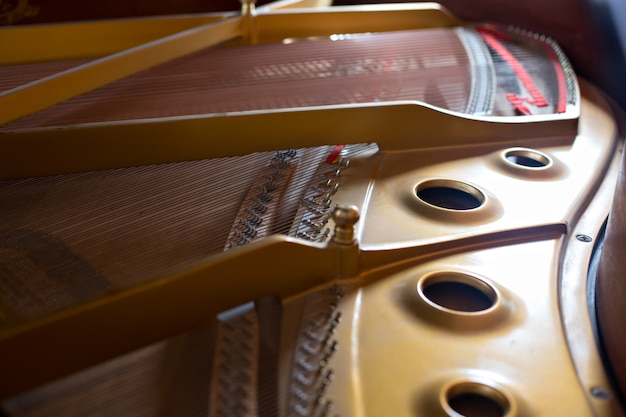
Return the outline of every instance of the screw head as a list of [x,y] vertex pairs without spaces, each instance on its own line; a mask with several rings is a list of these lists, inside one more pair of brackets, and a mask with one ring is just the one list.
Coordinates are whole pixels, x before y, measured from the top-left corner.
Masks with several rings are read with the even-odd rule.
[[583,242],[587,243],[592,242],[593,239],[590,236],[582,234],[578,234],[577,236],[576,234],[576,239],[582,242]]
[[603,400],[607,400],[611,398],[611,396],[610,392],[605,389],[601,387],[593,387],[591,390],[591,394],[596,398]]

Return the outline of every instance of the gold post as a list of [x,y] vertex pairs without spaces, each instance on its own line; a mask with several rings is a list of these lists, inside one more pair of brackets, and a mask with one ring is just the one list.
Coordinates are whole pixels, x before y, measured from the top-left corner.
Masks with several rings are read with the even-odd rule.
[[357,207],[353,205],[337,205],[332,213],[332,217],[335,223],[334,234],[332,238],[333,242],[339,245],[353,245],[355,242],[354,231],[354,227],[359,218],[359,212]]
[[242,7],[241,6],[242,24],[242,32],[245,43],[250,44],[254,44],[258,43],[258,36],[256,24],[256,8],[255,6],[256,0],[240,0]]
[[337,279],[347,279],[354,278],[359,275],[360,267],[360,249],[359,244],[355,236],[355,226],[360,217],[359,211],[357,206],[349,204],[339,204],[334,209],[332,213],[332,218],[335,225],[332,239],[329,245],[337,247]]

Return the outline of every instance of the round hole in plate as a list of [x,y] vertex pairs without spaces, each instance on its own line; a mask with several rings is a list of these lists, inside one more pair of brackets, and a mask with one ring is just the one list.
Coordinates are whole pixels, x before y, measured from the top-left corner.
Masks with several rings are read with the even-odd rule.
[[524,148],[513,148],[503,152],[503,156],[505,160],[514,165],[521,167],[537,169],[545,168],[551,165],[552,161],[550,157],[543,153],[535,150]]
[[426,298],[436,304],[451,310],[466,312],[471,312],[484,311],[491,307],[494,303],[487,294],[472,286],[464,283],[456,282],[439,282],[426,287],[423,291]]
[[445,394],[445,403],[444,407],[450,416],[457,417],[461,416],[468,417],[504,417],[508,415],[511,409],[511,404],[504,394],[491,386],[476,382],[467,381],[451,386]]
[[416,188],[415,193],[419,199],[429,204],[440,208],[460,211],[476,209],[483,205],[485,201],[485,196],[480,190],[466,183],[450,180],[430,180],[419,184]]
[[431,303],[443,308],[457,312],[466,313],[474,313],[486,311],[491,308],[497,303],[498,295],[494,287],[479,279],[473,276],[454,272],[448,273],[437,273],[420,282],[420,290],[424,297]]

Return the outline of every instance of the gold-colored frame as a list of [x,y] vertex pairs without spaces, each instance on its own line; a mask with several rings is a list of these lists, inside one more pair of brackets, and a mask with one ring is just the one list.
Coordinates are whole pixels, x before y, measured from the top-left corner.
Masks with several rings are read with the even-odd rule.
[[[120,122],[3,133],[0,178],[5,179],[235,155],[294,147],[294,136],[301,147],[341,143],[359,143],[376,138],[382,152],[391,155],[404,151],[418,156],[465,155],[462,162],[419,168],[420,178],[435,178],[471,168],[467,180],[506,188],[506,180],[486,180],[479,170],[505,170],[498,150],[517,145],[544,150],[566,164],[550,191],[573,197],[528,219],[513,208],[534,192],[531,185],[521,185],[503,205],[503,215],[478,228],[459,220],[456,228],[437,218],[434,226],[422,225],[429,238],[404,240],[370,226],[366,216],[386,216],[367,204],[371,196],[343,195],[368,210],[356,231],[360,241],[353,245],[316,244],[276,235],[216,256],[179,271],[38,318],[24,320],[3,305],[0,342],[0,397],[6,398],[81,369],[179,333],[228,308],[272,293],[287,302],[300,294],[338,281],[355,290],[343,306],[355,320],[370,320],[372,327],[386,325],[377,312],[388,307],[386,294],[397,277],[426,274],[445,266],[450,257],[456,265],[473,265],[486,276],[500,267],[487,252],[500,248],[507,253],[526,250],[540,258],[553,302],[547,307],[542,299],[518,297],[518,304],[544,315],[551,324],[541,328],[521,325],[525,316],[513,311],[502,330],[533,341],[544,355],[511,349],[517,360],[531,362],[534,369],[557,369],[543,373],[562,383],[562,396],[573,395],[572,406],[537,399],[511,394],[514,405],[509,415],[562,415],[570,407],[579,407],[580,415],[623,416],[615,395],[605,399],[593,395],[594,388],[612,392],[595,344],[589,315],[581,306],[586,304],[586,273],[593,246],[576,239],[577,235],[597,236],[608,211],[617,167],[617,129],[609,107],[593,87],[583,84],[581,106],[570,106],[564,115],[517,118],[467,117],[415,102],[341,106]],[[240,38],[253,42],[270,42],[289,37],[323,36],[338,33],[456,26],[462,24],[435,4],[302,9],[291,9],[297,2],[278,2],[249,15],[223,14],[1,29],[0,43],[20,46],[3,50],[0,61],[4,64],[71,57],[95,57],[91,63],[0,94],[0,123],[5,123],[149,67],[210,46]],[[381,376],[381,370],[355,361],[353,334],[344,334],[343,362],[362,370],[361,378],[343,383],[335,394],[348,399],[341,415],[374,415],[391,409],[365,381]],[[414,384],[438,397],[452,380],[481,383],[483,376],[461,370],[453,375],[442,373]],[[518,386],[537,382],[520,371],[507,369],[500,382],[519,392]],[[432,415],[447,415],[444,406],[417,400],[416,408]],[[358,339],[361,358],[378,354],[375,340]],[[255,265],[280,264],[282,258],[299,267],[297,279],[290,268],[257,269]],[[435,330],[422,322],[419,330],[436,338],[451,338],[449,329]],[[502,346],[481,341],[486,358]],[[375,308],[359,313],[358,305],[366,298]],[[411,356],[412,343],[395,351],[397,355]],[[81,40],[69,47],[58,48],[68,36]],[[404,187],[400,176],[382,185]],[[401,378],[385,380],[383,385],[402,384]],[[254,136],[265,140],[247,140],[253,127]],[[219,134],[220,141],[212,140],[208,132]],[[494,285],[506,287],[513,285],[505,280]],[[365,397],[373,398],[364,411]]]

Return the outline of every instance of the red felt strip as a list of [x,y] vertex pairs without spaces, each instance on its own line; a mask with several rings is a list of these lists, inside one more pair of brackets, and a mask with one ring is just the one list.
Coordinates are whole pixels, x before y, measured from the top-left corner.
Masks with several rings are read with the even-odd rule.
[[343,151],[344,147],[343,145],[338,145],[333,148],[333,149],[327,158],[325,162],[328,164],[332,164],[337,162],[339,160],[341,152]]
[[546,99],[536,86],[532,78],[527,72],[517,58],[511,54],[507,48],[492,34],[493,30],[486,30],[482,28],[478,28],[478,32],[486,43],[503,59],[510,65],[518,78],[532,97],[532,100],[522,98],[513,93],[507,94],[507,98],[515,108],[523,114],[531,114],[530,109],[522,103],[526,102],[541,108],[549,105]]

